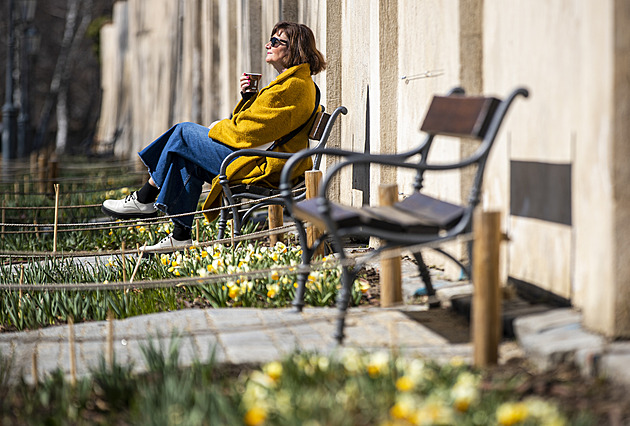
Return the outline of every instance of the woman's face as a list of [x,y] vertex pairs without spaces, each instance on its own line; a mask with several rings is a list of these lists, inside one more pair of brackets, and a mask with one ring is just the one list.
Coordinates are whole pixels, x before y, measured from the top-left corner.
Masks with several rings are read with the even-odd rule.
[[[272,37],[270,41],[265,46],[266,50],[267,48],[266,62],[271,65],[280,73],[286,70],[285,59],[289,52],[288,43],[286,36],[282,30],[278,30]],[[275,43],[275,46],[271,45]]]

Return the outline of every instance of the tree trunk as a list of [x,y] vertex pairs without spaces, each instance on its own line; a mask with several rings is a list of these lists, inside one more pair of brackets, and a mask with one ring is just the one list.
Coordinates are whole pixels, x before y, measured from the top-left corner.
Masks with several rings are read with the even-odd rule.
[[65,69],[76,23],[76,19],[79,5],[79,0],[68,0],[68,9],[66,15],[66,20],[64,34],[62,40],[61,47],[51,82],[50,89],[45,101],[42,111],[35,139],[34,148],[38,149],[42,148],[52,112],[56,104],[60,86],[62,74]]
[[84,37],[86,31],[91,19],[92,0],[83,0],[83,6],[80,10],[82,15],[80,23],[73,35],[68,54],[68,59],[65,64],[60,80],[56,109],[57,123],[56,152],[61,155],[66,151],[69,125],[69,118],[67,104],[69,83],[73,64],[75,63],[75,58],[80,50],[79,46]]

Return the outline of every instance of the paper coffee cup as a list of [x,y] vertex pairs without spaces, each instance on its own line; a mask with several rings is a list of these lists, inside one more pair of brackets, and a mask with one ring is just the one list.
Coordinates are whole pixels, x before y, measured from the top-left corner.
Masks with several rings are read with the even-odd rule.
[[257,92],[258,90],[258,84],[262,76],[262,74],[258,73],[252,73],[246,72],[245,75],[247,75],[250,81],[250,83],[245,92]]

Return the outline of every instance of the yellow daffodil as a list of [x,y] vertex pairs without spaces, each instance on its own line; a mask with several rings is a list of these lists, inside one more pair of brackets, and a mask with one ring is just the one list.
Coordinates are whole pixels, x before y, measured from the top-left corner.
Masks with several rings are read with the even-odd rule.
[[528,412],[526,404],[522,402],[511,403],[507,402],[509,403],[504,403],[497,408],[496,414],[497,420],[500,425],[509,426],[514,425],[520,423],[524,421],[528,418]]
[[277,284],[273,284],[271,285],[267,285],[267,289],[268,289],[267,293],[267,297],[272,298],[273,298],[278,294],[279,290],[279,286]]
[[407,376],[403,376],[399,378],[396,381],[395,385],[398,391],[403,392],[407,392],[412,391],[415,385],[412,379]]
[[382,351],[371,355],[368,363],[366,367],[367,371],[370,376],[374,378],[382,374],[386,374],[388,371],[388,366],[390,358],[388,353]]
[[130,192],[130,191],[128,187],[124,187],[121,189],[121,193],[124,195],[128,195]]
[[367,293],[370,288],[370,285],[368,281],[364,279],[359,279],[355,281],[355,288],[359,291],[364,294]]
[[324,372],[328,371],[328,369],[330,365],[330,361],[328,357],[324,356],[320,356],[318,357],[317,358],[317,365],[320,371]]
[[453,398],[453,405],[455,409],[461,412],[465,412],[469,410],[470,405],[477,401],[479,398],[478,384],[479,386],[480,377],[468,372],[462,372],[458,377],[456,382],[451,391],[451,395]]
[[390,409],[390,416],[395,419],[402,420],[409,420],[414,413],[414,407],[418,404],[414,397],[410,394],[404,394],[397,398],[395,403]]
[[414,414],[410,419],[414,424],[427,425],[438,425],[455,424],[453,417],[453,413],[443,400],[437,397],[429,397]]
[[287,251],[287,247],[284,243],[280,242],[277,242],[274,247],[274,250],[280,253],[286,253]]
[[272,271],[271,275],[271,279],[275,281],[279,280],[280,275],[279,275],[278,271],[274,271],[276,270]]
[[537,419],[541,425],[548,426],[566,426],[567,421],[558,410],[558,407],[548,402],[537,397],[529,397],[524,402],[527,408],[527,412],[532,419]]
[[348,373],[352,374],[358,372],[362,364],[359,354],[353,349],[352,348],[345,350],[342,354],[342,362],[345,369]]
[[465,361],[463,357],[459,356],[455,356],[451,358],[449,362],[451,366],[456,367],[460,367],[464,365],[465,363]]
[[224,264],[222,260],[223,259],[217,258],[219,259],[214,259],[212,263],[212,268],[213,266],[214,270],[219,271],[222,267],[223,269]]
[[266,420],[267,416],[267,412],[264,408],[259,406],[256,406],[249,409],[246,413],[243,420],[246,425],[250,426],[254,426],[262,424]]
[[263,371],[274,381],[277,382],[281,377],[283,372],[283,368],[281,363],[277,361],[274,361],[267,364],[263,367]]
[[235,300],[240,296],[241,292],[241,291],[240,287],[236,286],[231,286],[231,287],[228,285],[229,290],[228,295],[230,298]]

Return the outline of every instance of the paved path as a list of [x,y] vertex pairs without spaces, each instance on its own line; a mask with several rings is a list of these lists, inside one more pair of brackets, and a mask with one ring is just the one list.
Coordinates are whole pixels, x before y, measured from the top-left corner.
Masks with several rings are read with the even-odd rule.
[[[112,321],[116,362],[127,364],[132,363],[136,372],[144,371],[145,365],[141,348],[151,342],[166,351],[173,339],[178,339],[181,365],[188,365],[196,360],[203,361],[209,360],[214,349],[217,361],[232,363],[258,363],[277,359],[296,350],[330,353],[341,350],[332,337],[338,312],[331,308],[307,308],[301,313],[285,309],[227,308],[223,309],[192,309],[134,317],[129,319]],[[455,356],[470,360],[472,353],[471,343],[452,344],[443,337],[405,315],[405,311],[418,310],[416,306],[405,306],[399,309],[363,308],[350,309],[347,321],[345,346],[368,351],[396,348],[403,354],[418,355],[446,361]],[[33,356],[37,356],[37,373],[39,377],[58,368],[70,375],[70,356],[69,327],[65,325],[26,332],[0,334],[0,350],[4,356],[12,356],[14,376],[22,372],[27,381],[33,380]],[[101,321],[74,325],[77,376],[88,374],[91,368],[95,368],[107,352],[108,322]],[[512,356],[519,350],[514,343],[505,343],[502,348],[506,356]]]

